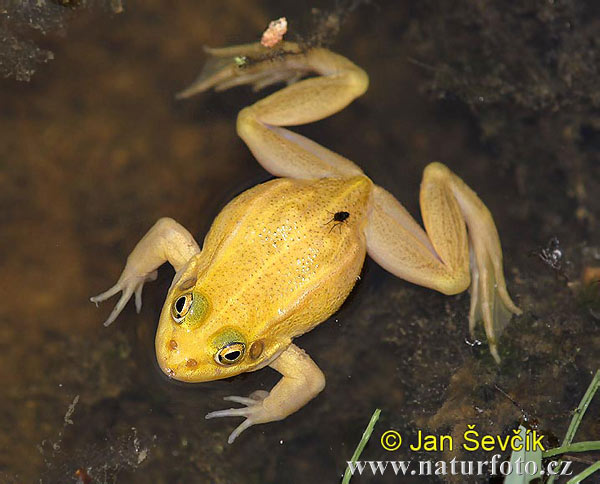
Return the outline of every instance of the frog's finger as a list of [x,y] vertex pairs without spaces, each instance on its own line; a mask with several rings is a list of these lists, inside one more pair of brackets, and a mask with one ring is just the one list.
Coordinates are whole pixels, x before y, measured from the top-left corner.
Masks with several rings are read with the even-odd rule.
[[123,292],[119,300],[115,306],[113,310],[107,319],[104,323],[105,327],[109,326],[116,319],[123,309],[133,294],[133,290],[131,286],[128,286],[123,289]]
[[[247,408],[230,409],[211,412],[204,417],[207,419],[222,417],[239,416],[248,417],[229,435],[228,440],[229,444],[233,443],[238,436],[245,430],[256,423],[258,423],[251,417],[256,411],[256,407],[245,407]],[[242,397],[227,397],[225,398],[231,400],[231,398],[249,400]],[[253,404],[256,405],[256,401],[252,400]]]
[[139,284],[135,291],[135,304],[136,312],[139,314],[141,310],[142,306],[142,299],[143,283]]
[[250,418],[248,418],[241,424],[232,432],[228,438],[228,444],[232,444],[239,435],[245,430],[251,426],[255,424],[254,423]]
[[102,302],[108,299],[122,290],[121,284],[117,283],[106,291],[96,296],[90,297],[90,301],[96,304],[96,305],[100,302]]
[[143,276],[142,276],[136,286],[135,293],[135,303],[136,311],[139,315],[142,307],[142,294],[144,283],[154,281],[157,279],[157,271],[155,270]]
[[257,400],[253,399],[249,397],[231,396],[226,396],[228,397],[224,397],[224,400],[233,402],[238,403],[249,406],[257,404]]
[[224,417],[248,416],[251,411],[251,407],[247,407],[243,408],[232,408],[218,411],[214,411],[209,413],[205,416],[205,419],[208,419]]

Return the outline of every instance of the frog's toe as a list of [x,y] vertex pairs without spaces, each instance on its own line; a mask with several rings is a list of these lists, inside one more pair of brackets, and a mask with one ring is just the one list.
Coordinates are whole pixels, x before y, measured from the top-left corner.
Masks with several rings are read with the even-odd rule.
[[299,54],[300,50],[297,45],[293,43],[283,42],[275,49],[266,48],[257,43],[241,45],[217,49],[205,48],[206,52],[211,55],[197,79],[188,87],[176,94],[176,99],[184,99],[213,88],[217,91],[222,91],[240,85],[251,85],[255,91],[280,82],[293,83],[311,70],[305,67],[301,67],[293,59],[287,62],[286,54]]
[[507,291],[501,265],[501,258],[493,255],[493,251],[486,247],[476,246],[471,252],[471,304],[469,314],[469,330],[473,338],[477,322],[482,321],[489,346],[490,352],[497,363],[501,361],[498,349],[498,340],[513,314],[518,315],[523,313],[512,301]]

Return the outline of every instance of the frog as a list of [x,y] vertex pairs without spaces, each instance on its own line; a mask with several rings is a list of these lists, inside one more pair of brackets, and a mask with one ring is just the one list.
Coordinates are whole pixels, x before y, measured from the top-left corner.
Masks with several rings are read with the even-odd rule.
[[271,366],[282,377],[270,391],[259,390],[248,396],[229,396],[224,399],[241,406],[210,412],[205,418],[240,417],[244,419],[229,435],[229,444],[251,426],[285,419],[317,396],[325,386],[325,375],[306,352],[296,345],[296,339],[330,318],[346,299],[360,277],[366,254],[392,275],[449,296],[470,290],[469,329],[472,334],[481,321],[492,357],[499,362],[498,337],[513,315],[522,314],[507,292],[499,235],[490,211],[473,190],[444,164],[434,161],[424,168],[419,197],[423,227],[392,194],[372,181],[355,162],[287,128],[310,123],[337,113],[365,92],[370,82],[366,72],[347,58],[324,47],[308,48],[284,41],[273,49],[256,43],[205,49],[210,58],[198,79],[178,95],[181,100],[209,90],[223,91],[235,86],[250,85],[255,91],[281,82],[286,85],[238,112],[236,131],[261,166],[275,178],[244,191],[225,206],[212,223],[201,248],[190,232],[172,218],[160,218],[133,249],[118,280],[110,289],[90,299],[97,304],[121,292],[120,298],[104,324],[109,326],[133,297],[137,313],[141,312],[143,284],[156,279],[157,268],[167,262],[176,270],[160,315],[155,340],[155,354],[161,370],[171,379],[193,383],[219,380]]

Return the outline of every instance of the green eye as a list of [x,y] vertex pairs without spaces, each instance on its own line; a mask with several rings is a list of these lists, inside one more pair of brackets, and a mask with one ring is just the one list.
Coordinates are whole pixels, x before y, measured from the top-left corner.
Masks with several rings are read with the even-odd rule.
[[245,344],[238,342],[234,342],[222,348],[216,353],[215,357],[215,361],[222,366],[226,366],[234,364],[241,360],[243,358],[245,351]]
[[180,296],[174,303],[171,310],[172,317],[177,324],[182,324],[183,320],[188,313],[191,307],[193,300],[193,293],[188,293]]

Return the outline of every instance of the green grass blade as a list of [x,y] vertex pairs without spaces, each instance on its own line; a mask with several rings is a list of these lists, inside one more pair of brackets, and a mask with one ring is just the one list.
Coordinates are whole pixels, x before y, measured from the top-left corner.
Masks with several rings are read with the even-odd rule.
[[[533,480],[541,477],[542,461],[542,452],[538,449],[531,451],[526,450],[526,446],[524,444],[521,449],[517,451],[513,450],[511,454],[510,461],[512,465],[513,472],[505,477],[504,484],[528,484]],[[531,462],[535,462],[537,471],[536,474],[530,475],[525,474],[519,475],[516,471],[516,463],[519,458],[524,463]],[[520,424],[519,431],[523,443],[526,441],[526,428],[521,425]]]
[[587,409],[599,387],[600,387],[600,370],[598,370],[595,375],[586,392],[575,412],[564,439],[562,446],[567,445],[571,443]]
[[597,462],[589,467],[579,474],[567,481],[567,484],[579,484],[580,482],[588,477],[595,472],[599,470],[600,470],[600,461],[597,461]]
[[[588,388],[575,412],[568,428],[561,446],[562,447],[570,445],[587,409],[595,394],[600,386],[600,370],[598,370]],[[557,477],[556,475],[553,475],[548,479],[547,484],[553,484]],[[560,470],[562,466],[561,460],[559,461],[558,470]]]
[[[371,418],[367,427],[363,433],[362,437],[352,456],[351,460],[354,464],[358,460],[361,454],[369,440],[372,433],[375,425],[379,418],[381,411],[380,409],[376,409]],[[348,466],[347,466],[342,480],[342,484],[348,484],[350,480],[352,475],[350,470]]]
[[566,453],[575,453],[582,452],[595,451],[600,450],[600,441],[586,441],[584,442],[580,442],[566,446],[563,446],[551,449],[547,451],[543,452],[543,458],[547,458]]

